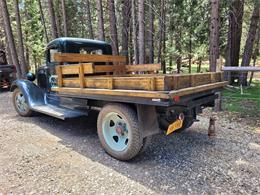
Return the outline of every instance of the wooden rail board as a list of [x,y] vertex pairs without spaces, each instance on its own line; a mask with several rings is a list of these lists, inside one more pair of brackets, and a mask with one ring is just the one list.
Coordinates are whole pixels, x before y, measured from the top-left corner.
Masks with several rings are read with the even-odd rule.
[[[81,64],[64,65],[56,66],[56,73],[58,76],[58,87],[75,88],[105,89],[126,90],[160,91],[169,91],[173,90],[177,91],[183,89],[193,89],[193,87],[201,86],[213,84],[223,81],[223,72],[215,72],[195,74],[181,74],[165,75],[151,74],[153,75],[145,74],[134,74],[132,75],[122,74],[122,72],[133,71],[138,71],[159,69],[161,66],[160,64],[144,65],[96,65],[96,66],[91,63],[79,63]],[[114,75],[93,75],[94,73],[109,72],[112,71],[121,74],[116,76]]]
[[57,62],[107,62],[124,63],[125,65],[126,61],[126,57],[124,56],[106,55],[94,55],[90,54],[66,53],[55,53],[54,56],[54,60]]
[[228,84],[228,82],[224,81],[223,82],[219,82],[215,83],[202,85],[194,87],[184,88],[185,89],[174,90],[169,93],[170,97],[179,96],[183,96],[195,93],[198,93],[204,91],[220,88],[222,88]]
[[105,89],[99,89],[81,88],[55,87],[52,88],[52,91],[62,93],[82,95],[86,94],[91,95],[101,95],[118,96],[137,97],[148,98],[171,99],[175,96],[183,96],[191,94],[198,93],[202,91],[205,91],[219,88],[223,88],[227,83],[228,82],[219,82],[217,83],[209,84],[200,86],[177,90],[169,91],[155,91],[135,90],[125,90]]
[[[179,90],[180,89],[192,87],[224,81],[222,79],[222,73],[201,74],[189,75],[167,75],[163,76],[157,75],[150,76],[144,75],[118,76],[113,75],[87,76],[79,72],[85,72],[83,68],[81,71],[81,66],[78,66],[77,76],[73,77],[65,78],[61,77],[61,82],[58,76],[59,87],[73,87],[77,88],[78,87],[106,89],[117,89],[138,90],[161,91]],[[60,71],[59,68],[57,68],[57,71]],[[61,70],[62,73],[62,67]]]
[[53,91],[61,93],[78,94],[83,95],[81,94],[96,95],[101,95],[120,96],[135,97],[150,98],[154,98],[169,99],[169,95],[165,92],[146,91],[144,90],[127,90],[101,89],[97,89],[83,88],[85,89],[77,88],[73,88],[63,87],[61,88],[57,87],[53,87],[52,90]]

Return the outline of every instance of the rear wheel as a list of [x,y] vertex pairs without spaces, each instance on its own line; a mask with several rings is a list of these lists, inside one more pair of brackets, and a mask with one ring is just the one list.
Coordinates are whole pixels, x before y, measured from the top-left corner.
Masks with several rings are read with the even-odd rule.
[[32,116],[33,112],[29,107],[24,96],[24,95],[19,88],[16,88],[13,93],[13,99],[12,97],[14,107],[18,114],[24,117],[27,117]]
[[139,154],[140,154],[146,151],[147,148],[151,145],[152,141],[152,136],[147,136],[149,137],[145,137],[143,140],[143,144],[140,150]]
[[133,109],[126,105],[120,104],[109,104],[102,109],[99,114],[97,123],[98,135],[102,146],[108,154],[115,158],[119,160],[125,160],[123,161],[129,160],[133,158],[138,154],[140,150],[143,145],[142,133],[138,127],[137,113]]

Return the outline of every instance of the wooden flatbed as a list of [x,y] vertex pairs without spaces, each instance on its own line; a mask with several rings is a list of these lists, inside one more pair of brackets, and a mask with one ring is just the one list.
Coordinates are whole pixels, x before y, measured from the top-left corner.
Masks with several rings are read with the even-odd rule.
[[[223,80],[223,72],[215,72],[192,74],[153,74],[161,69],[161,64],[129,65],[124,65],[125,61],[123,57],[119,56],[90,55],[82,54],[55,54],[55,60],[61,63],[68,62],[73,63],[78,62],[79,64],[60,65],[56,67],[56,73],[58,77],[58,84],[56,87],[52,87],[52,91],[60,93],[97,95],[120,96],[167,99],[171,99],[175,96],[183,96],[200,92],[224,87],[228,83]],[[96,62],[102,62],[108,65],[95,65]],[[115,65],[110,65],[113,63],[118,63]]]

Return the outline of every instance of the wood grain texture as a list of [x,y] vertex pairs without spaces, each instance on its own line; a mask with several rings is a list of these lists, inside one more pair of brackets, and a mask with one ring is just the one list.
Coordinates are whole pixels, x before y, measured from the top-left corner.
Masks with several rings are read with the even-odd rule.
[[54,60],[57,62],[109,62],[122,63],[126,63],[126,58],[125,56],[107,55],[98,55],[82,54],[74,53],[76,54],[70,53],[55,53],[54,56]]
[[167,91],[169,92],[163,91],[157,91],[133,90],[126,90],[112,89],[114,90],[108,89],[97,89],[85,88],[83,89],[79,88],[59,87],[53,87],[52,90],[53,91],[61,93],[67,93],[81,95],[85,94],[94,95],[100,95],[121,96],[133,97],[152,98],[167,99],[171,99],[175,96],[183,96],[198,93],[204,91],[215,89],[222,88],[227,85],[228,82],[219,82],[217,83],[204,85],[195,87],[191,87],[183,89],[177,90]]

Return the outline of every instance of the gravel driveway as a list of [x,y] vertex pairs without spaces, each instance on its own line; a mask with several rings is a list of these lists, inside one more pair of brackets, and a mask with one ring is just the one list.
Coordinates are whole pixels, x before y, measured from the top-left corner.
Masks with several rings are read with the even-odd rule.
[[200,121],[185,132],[168,136],[160,135],[154,137],[153,144],[145,153],[128,163],[115,160],[106,154],[100,146],[96,131],[96,113],[92,114],[90,118],[82,118],[63,121],[40,114],[31,118],[23,118],[18,116],[12,107],[11,98],[11,93],[5,92],[0,94],[0,194],[84,194],[260,194],[260,129],[248,126],[244,118],[240,122],[232,121],[227,114],[223,113],[218,114],[217,129],[217,136],[213,139],[208,139],[207,132],[209,111],[198,117]]

